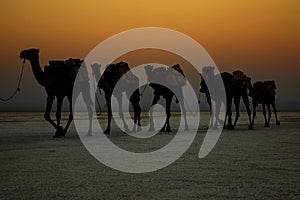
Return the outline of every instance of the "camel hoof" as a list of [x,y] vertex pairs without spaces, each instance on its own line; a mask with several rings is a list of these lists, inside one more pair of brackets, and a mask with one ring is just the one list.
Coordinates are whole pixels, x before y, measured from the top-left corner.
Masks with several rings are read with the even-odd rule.
[[164,131],[167,132],[171,132],[173,131],[169,128],[168,128]]
[[52,137],[55,138],[61,138],[61,135],[57,133]]
[[148,131],[151,132],[155,131],[156,130],[152,127],[150,127]]
[[224,124],[224,121],[219,119],[216,121],[220,124]]
[[67,130],[65,129],[63,129],[60,133],[61,136],[64,137],[65,137]]
[[280,125],[280,121],[276,121],[276,125]]
[[137,128],[137,132],[143,131],[142,130],[142,129],[139,125]]
[[128,133],[132,133],[136,132],[136,128],[133,128],[133,129],[127,132]]
[[63,131],[63,127],[61,126],[59,126],[56,128],[56,132],[62,132]]
[[89,130],[85,136],[87,137],[92,136],[92,132],[90,131]]
[[232,125],[227,125],[227,129],[230,130],[234,130],[234,126]]
[[62,126],[58,126],[57,130],[56,131],[54,136],[52,137],[55,138],[61,138],[62,135],[64,137],[65,136],[65,132]]

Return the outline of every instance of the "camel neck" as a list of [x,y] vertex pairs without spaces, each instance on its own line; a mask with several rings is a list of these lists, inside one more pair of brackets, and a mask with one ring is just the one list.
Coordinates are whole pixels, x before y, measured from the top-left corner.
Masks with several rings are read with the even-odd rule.
[[44,75],[44,73],[42,69],[41,68],[39,61],[39,59],[34,59],[30,60],[30,61],[32,68],[33,73],[36,79],[40,85],[45,86]]

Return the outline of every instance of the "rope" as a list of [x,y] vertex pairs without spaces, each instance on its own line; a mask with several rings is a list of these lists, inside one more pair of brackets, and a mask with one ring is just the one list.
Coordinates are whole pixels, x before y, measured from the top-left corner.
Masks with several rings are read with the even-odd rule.
[[142,98],[143,96],[143,95],[147,86],[149,85],[147,84],[146,84],[143,89],[140,95]]
[[18,82],[17,87],[13,93],[7,98],[0,98],[1,101],[6,102],[12,99],[17,93],[18,92],[20,92],[21,91],[20,86],[23,75],[24,67],[25,63],[25,59],[23,60],[23,64],[21,70],[21,71]]

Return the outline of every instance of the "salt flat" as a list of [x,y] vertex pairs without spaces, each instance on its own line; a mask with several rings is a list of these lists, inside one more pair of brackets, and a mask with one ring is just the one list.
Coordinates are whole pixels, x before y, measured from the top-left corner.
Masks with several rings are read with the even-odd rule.
[[[201,114],[201,120],[198,133],[193,143],[180,159],[163,169],[149,173],[135,174],[121,172],[105,166],[90,155],[81,142],[73,125],[65,138],[53,139],[53,128],[42,119],[43,113],[0,113],[0,156],[1,164],[0,199],[90,199],[231,199],[235,198],[260,199],[300,199],[300,113],[279,113],[280,126],[276,126],[273,120],[270,128],[264,128],[261,114],[257,117],[255,130],[247,130],[247,122],[245,114],[243,114],[235,131],[224,130],[216,146],[208,156],[202,159],[198,158],[199,150],[206,132],[208,113]],[[151,139],[139,141],[123,133],[114,126],[109,138],[116,144],[129,151],[142,152],[159,149],[166,144],[174,137],[175,133],[161,133],[156,135]],[[179,116],[177,115],[171,118],[171,123],[176,127],[179,121]],[[101,124],[105,124],[105,115],[99,118]],[[143,118],[142,124],[146,122],[147,118]]]

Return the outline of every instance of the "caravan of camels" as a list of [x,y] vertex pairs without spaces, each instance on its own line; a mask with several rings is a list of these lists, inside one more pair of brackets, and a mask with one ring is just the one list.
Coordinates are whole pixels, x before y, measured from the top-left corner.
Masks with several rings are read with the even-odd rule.
[[[258,81],[252,84],[251,79],[241,71],[237,70],[232,73],[225,72],[215,75],[213,66],[203,67],[201,76],[200,91],[206,95],[207,101],[210,107],[212,100],[208,88],[206,84],[208,80],[222,78],[226,94],[226,115],[224,128],[230,129],[234,129],[240,116],[239,108],[240,100],[242,99],[247,111],[249,122],[248,128],[253,129],[258,104],[262,104],[265,127],[270,127],[271,109],[272,105],[277,125],[281,124],[277,117],[277,112],[275,104],[276,88],[274,80],[268,81]],[[29,49],[21,52],[20,58],[28,60],[31,64],[32,70],[37,82],[45,88],[47,95],[47,102],[44,117],[56,130],[54,137],[59,138],[65,135],[73,119],[72,99],[74,83],[80,67],[87,67],[81,59],[71,59],[64,61],[49,61],[49,66],[45,66],[44,71],[39,64],[39,49]],[[111,130],[111,120],[112,116],[111,103],[111,98],[113,94],[121,105],[122,103],[122,93],[127,91],[121,91],[117,94],[113,93],[113,89],[122,76],[126,76],[125,80],[123,84],[127,87],[137,88],[139,80],[134,74],[130,73],[130,69],[126,61],[108,65],[102,75],[100,73],[100,65],[94,64],[91,67],[96,80],[99,80],[98,85],[99,90],[103,90],[105,97],[107,108],[107,127],[104,133],[109,134]],[[171,90],[164,86],[158,84],[152,83],[151,79],[161,76],[175,80],[178,88],[182,88],[185,84],[183,80],[170,72],[175,70],[184,77],[184,73],[179,64],[175,64],[170,70],[162,67],[154,69],[152,66],[145,66],[144,69],[148,77],[149,85],[153,90],[154,95],[152,105],[156,104],[161,97],[165,98],[166,119],[165,123],[160,132],[171,132],[170,120],[171,112],[170,107],[174,95],[178,104],[183,105],[183,97],[180,95],[176,96]],[[128,99],[131,103],[134,110],[134,126],[131,131],[140,131],[141,127],[140,120],[141,109],[140,105],[141,95],[139,89],[136,89],[131,96],[127,94]],[[61,127],[61,120],[62,102],[66,96],[69,102],[69,118],[65,127]],[[92,108],[93,104],[88,90],[82,90],[82,93],[87,92],[89,94],[82,94],[88,111],[90,120],[92,117]],[[53,103],[56,97],[57,102],[56,117],[56,122],[52,120],[50,115]],[[123,122],[125,131],[130,131],[124,120],[122,112],[118,112]],[[185,121],[185,130],[189,130],[185,115],[185,107],[181,106]],[[232,121],[232,102],[234,103],[236,111],[234,122]],[[154,122],[150,111],[150,131],[154,129]],[[88,76],[85,74],[80,74],[80,78],[88,84]],[[252,97],[252,117],[248,96]],[[87,135],[92,135],[91,123],[90,122]],[[209,126],[216,126],[213,123]],[[266,107],[268,112],[267,116]]]

